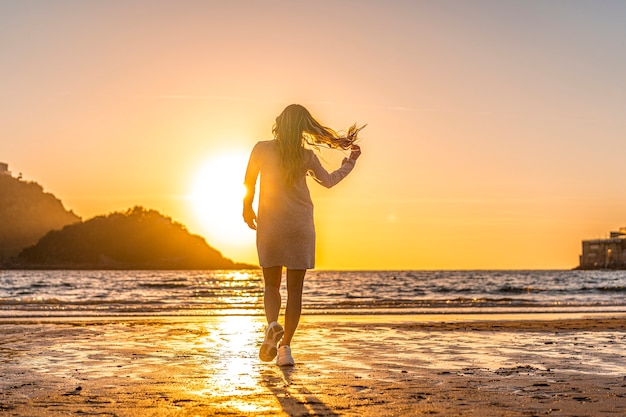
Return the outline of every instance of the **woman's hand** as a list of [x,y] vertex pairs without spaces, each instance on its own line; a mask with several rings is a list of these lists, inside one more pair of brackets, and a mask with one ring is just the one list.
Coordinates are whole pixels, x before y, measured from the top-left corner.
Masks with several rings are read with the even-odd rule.
[[244,206],[243,212],[243,216],[244,220],[247,224],[252,230],[256,230],[257,229],[256,220],[256,215],[252,207],[248,206]]
[[359,146],[354,144],[351,147],[351,152],[349,158],[350,159],[354,161],[355,161],[359,158],[361,154],[361,150]]

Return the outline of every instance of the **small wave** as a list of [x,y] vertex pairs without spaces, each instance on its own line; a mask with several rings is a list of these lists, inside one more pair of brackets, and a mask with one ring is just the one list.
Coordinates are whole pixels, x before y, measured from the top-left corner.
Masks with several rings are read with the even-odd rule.
[[[363,298],[362,300],[352,296],[353,299],[348,299],[333,303],[335,307],[342,308],[412,308],[475,307],[532,307],[544,305],[553,305],[554,303],[539,302],[534,300],[504,297],[496,298],[471,298],[459,297],[452,299],[423,299],[419,300],[403,299],[379,299],[375,300]],[[307,305],[307,308],[328,308],[329,304],[316,304],[315,306]]]
[[231,287],[227,290],[223,288],[222,289],[206,290],[197,290],[193,292],[192,297],[195,298],[209,298],[232,297],[246,296],[253,297],[260,297],[263,295],[263,291],[256,288],[243,287],[233,290]]
[[440,286],[442,287],[433,288],[431,291],[435,293],[443,294],[456,293],[465,293],[469,294],[474,293],[478,291],[480,291],[481,290],[477,288],[459,287],[448,287]]
[[369,296],[365,296],[348,293],[347,293],[344,295],[346,299],[371,299],[371,297]]
[[617,293],[626,292],[626,286],[602,286],[598,287],[584,287],[580,288],[581,293],[582,292],[596,292]]
[[62,304],[63,302],[62,300],[55,298],[28,297],[19,297],[15,298],[0,298],[0,306],[4,305],[11,306],[21,305],[40,304]]
[[526,293],[535,293],[547,291],[545,289],[529,286],[519,287],[508,285],[504,285],[499,287],[497,291],[503,293],[521,294]]
[[77,306],[87,306],[94,305],[92,306],[115,305],[136,305],[151,304],[160,305],[164,303],[160,301],[141,302],[134,300],[115,300],[105,299],[101,300],[89,299],[91,300],[73,301],[63,300],[56,298],[26,297],[19,297],[15,298],[0,298],[0,306],[40,305],[54,305]]
[[187,283],[142,283],[137,286],[144,288],[163,289],[168,289],[185,288],[189,286]]

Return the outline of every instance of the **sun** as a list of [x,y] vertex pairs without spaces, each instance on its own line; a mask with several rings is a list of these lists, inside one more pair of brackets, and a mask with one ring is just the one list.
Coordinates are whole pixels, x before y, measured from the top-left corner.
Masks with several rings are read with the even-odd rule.
[[242,203],[245,192],[243,183],[247,161],[247,155],[242,152],[231,152],[212,156],[200,167],[194,177],[189,198],[195,216],[202,229],[202,233],[206,238],[208,243],[220,250],[226,247],[237,247],[248,244],[255,236],[243,221],[242,214]]

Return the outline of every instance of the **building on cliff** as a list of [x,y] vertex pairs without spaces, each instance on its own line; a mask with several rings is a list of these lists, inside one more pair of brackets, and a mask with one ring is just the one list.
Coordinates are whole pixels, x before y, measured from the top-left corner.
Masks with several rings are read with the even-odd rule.
[[622,227],[617,231],[611,231],[609,239],[602,239],[586,240],[582,241],[582,254],[580,257],[580,262],[579,269],[626,269],[626,227]]

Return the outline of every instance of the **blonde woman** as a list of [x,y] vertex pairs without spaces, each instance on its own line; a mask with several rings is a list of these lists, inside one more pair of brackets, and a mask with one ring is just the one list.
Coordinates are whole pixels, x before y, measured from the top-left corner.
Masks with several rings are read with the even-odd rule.
[[[261,360],[268,362],[277,357],[278,366],[294,366],[290,344],[299,322],[301,312],[303,283],[306,271],[314,267],[315,257],[315,233],[313,217],[313,206],[305,179],[308,174],[320,184],[329,188],[337,184],[351,172],[361,153],[360,147],[355,144],[360,127],[352,126],[344,136],[322,125],[301,105],[294,104],[286,107],[276,120],[273,130],[274,139],[257,143],[251,153],[245,177],[246,194],[243,204],[243,218],[250,228],[256,230],[257,251],[264,278],[264,301],[265,313],[268,324],[259,354]],[[318,158],[311,149],[321,146],[351,151],[349,158],[344,158],[340,168],[330,173],[323,168]],[[287,294],[284,328],[278,323],[281,306],[280,288],[283,268],[286,268]],[[260,189],[257,215],[252,207],[257,179],[260,173]]]

